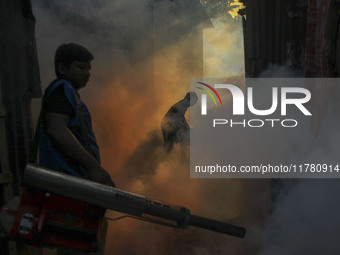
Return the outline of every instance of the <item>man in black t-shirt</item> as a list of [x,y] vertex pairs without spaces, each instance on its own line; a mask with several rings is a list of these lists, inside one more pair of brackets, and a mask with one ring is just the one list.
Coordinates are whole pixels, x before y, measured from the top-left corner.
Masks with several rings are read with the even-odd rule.
[[78,90],[86,86],[90,76],[91,63],[93,56],[87,49],[80,45],[72,43],[61,45],[57,50],[55,56],[55,70],[57,77],[45,91],[42,103],[42,116],[41,131],[39,143],[39,162],[41,166],[68,173],[75,176],[82,177],[107,185],[115,186],[110,176],[100,165],[99,149],[92,128],[91,119],[90,114],[85,104],[81,101]]

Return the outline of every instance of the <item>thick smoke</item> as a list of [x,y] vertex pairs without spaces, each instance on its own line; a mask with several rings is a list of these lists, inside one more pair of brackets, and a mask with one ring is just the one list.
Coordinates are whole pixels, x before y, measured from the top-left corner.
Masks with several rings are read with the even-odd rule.
[[267,223],[265,228],[261,231],[262,243],[262,248],[259,254],[264,255],[274,254],[283,255],[289,254],[293,255],[298,254],[310,254],[314,255],[321,254],[327,254],[334,255],[339,253],[340,247],[339,243],[337,239],[340,233],[339,229],[340,225],[338,218],[340,211],[340,207],[337,202],[339,198],[339,180],[299,180],[294,184],[285,184],[286,190],[280,192],[275,208]]
[[213,78],[221,78],[235,76],[240,76],[244,74],[244,61],[243,38],[243,30],[241,29],[242,23],[241,19],[230,21],[230,17],[225,15],[216,17],[212,21],[214,28],[204,30],[204,77]]
[[[314,255],[319,254],[338,254],[340,249],[339,243],[336,238],[340,233],[338,216],[340,212],[340,207],[337,202],[339,198],[339,187],[340,181],[336,179],[280,179],[273,182],[273,205],[272,214],[268,218],[264,226],[260,228],[261,242],[261,248],[258,252],[259,255],[280,254],[310,254]],[[312,126],[316,124],[311,121],[311,128],[303,130],[306,132],[296,134],[297,139],[294,144],[290,144],[290,152],[287,156],[290,162],[307,163],[326,163],[336,167],[339,161],[338,152],[340,148],[338,141],[340,137],[339,132],[339,122],[338,118],[339,110],[339,105],[336,99],[339,94],[339,89],[335,86],[329,86],[328,98],[325,102],[326,114],[321,118],[316,120],[320,128],[319,132],[312,132]],[[294,71],[286,67],[272,66],[262,74],[266,77],[301,77],[301,74]],[[312,104],[309,109],[315,114],[320,105]],[[326,86],[324,79],[322,85]],[[321,94],[315,93],[314,97]]]
[[[76,42],[89,48],[95,55],[90,83],[80,93],[92,113],[93,126],[101,149],[102,164],[109,172],[119,188],[171,203],[186,206],[195,214],[246,226],[257,225],[249,230],[247,238],[242,240],[195,228],[180,230],[129,219],[110,222],[106,242],[106,254],[252,254],[259,249],[259,229],[270,208],[269,195],[270,182],[266,180],[195,180],[189,178],[189,167],[187,162],[180,162],[180,150],[177,146],[170,154],[165,155],[162,148],[163,144],[160,128],[160,123],[167,110],[176,102],[182,99],[189,89],[191,77],[202,77],[203,69],[210,70],[208,66],[203,66],[203,45],[200,28],[207,22],[207,18],[200,15],[192,15],[198,7],[199,1],[178,1],[150,1],[129,0],[113,1],[65,1],[55,1],[32,0],[33,8],[37,20],[36,29],[37,43],[42,79],[45,88],[54,77],[53,57],[55,50],[61,43]],[[209,66],[235,66],[235,62],[242,63],[243,59],[237,60],[237,54],[232,57],[225,57],[221,63],[216,57],[216,64],[209,60]],[[240,43],[240,32],[236,32],[235,27],[229,28],[230,49],[235,49],[234,44]],[[224,76],[232,75],[237,76],[242,74],[241,68],[222,68],[217,74]],[[221,41],[218,47],[222,54],[224,50]],[[108,212],[108,216],[115,217],[115,212]],[[224,21],[219,19],[219,27]]]

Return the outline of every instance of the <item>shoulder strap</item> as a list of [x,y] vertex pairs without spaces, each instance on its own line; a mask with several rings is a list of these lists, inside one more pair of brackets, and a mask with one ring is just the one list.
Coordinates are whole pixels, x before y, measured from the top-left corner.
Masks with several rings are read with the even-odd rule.
[[90,139],[88,133],[88,129],[85,122],[83,109],[81,105],[80,100],[77,95],[77,102],[78,106],[79,118],[80,122],[81,130],[82,135],[85,149],[92,155],[93,153],[92,151]]

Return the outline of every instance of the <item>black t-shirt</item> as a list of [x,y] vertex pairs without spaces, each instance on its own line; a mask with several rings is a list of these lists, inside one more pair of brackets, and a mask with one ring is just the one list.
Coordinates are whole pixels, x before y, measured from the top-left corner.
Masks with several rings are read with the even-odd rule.
[[[47,96],[44,100],[42,112],[43,123],[45,120],[46,113],[57,113],[69,116],[71,120],[73,118],[74,118],[76,113],[75,112],[70,102],[67,98],[64,91],[64,85],[60,85],[53,91],[52,91],[50,95]],[[81,132],[81,124],[74,126],[74,131],[75,131],[80,134]]]
[[75,113],[73,108],[71,104],[68,100],[65,94],[64,89],[64,85],[60,85],[46,98],[44,100],[43,107],[43,111],[44,115],[49,112],[62,114],[65,115],[70,116],[70,118],[74,117]]

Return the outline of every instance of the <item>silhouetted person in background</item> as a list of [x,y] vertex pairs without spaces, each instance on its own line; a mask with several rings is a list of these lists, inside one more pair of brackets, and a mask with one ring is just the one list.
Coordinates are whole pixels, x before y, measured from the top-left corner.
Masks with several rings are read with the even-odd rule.
[[190,133],[189,132],[190,128],[185,118],[185,114],[188,108],[196,103],[198,99],[195,92],[188,92],[184,98],[172,106],[166,114],[162,120],[161,125],[162,132],[164,141],[164,150],[168,153],[173,149],[174,143],[181,143],[182,154],[189,143],[189,137]]

